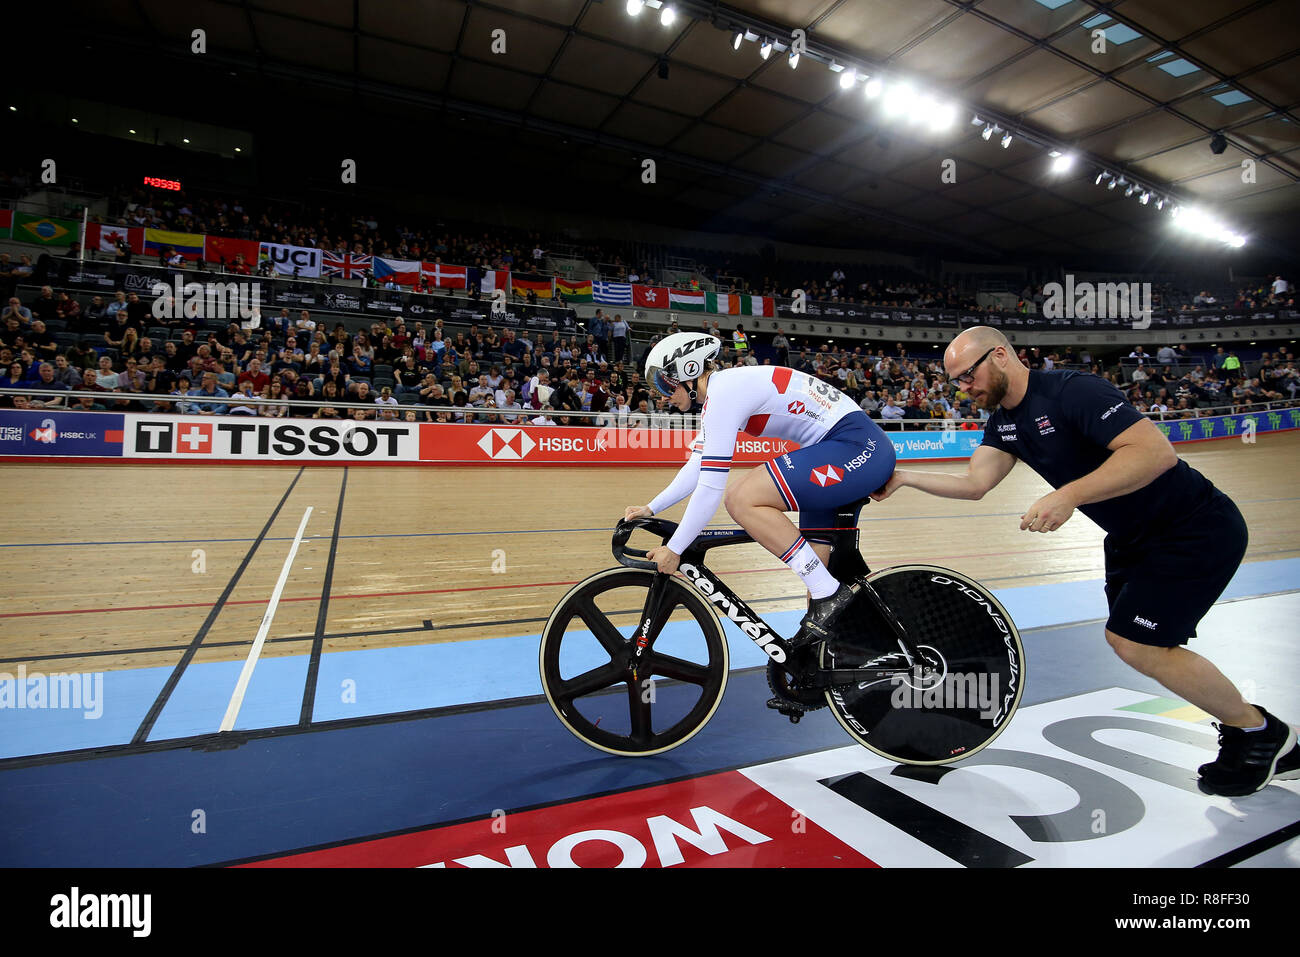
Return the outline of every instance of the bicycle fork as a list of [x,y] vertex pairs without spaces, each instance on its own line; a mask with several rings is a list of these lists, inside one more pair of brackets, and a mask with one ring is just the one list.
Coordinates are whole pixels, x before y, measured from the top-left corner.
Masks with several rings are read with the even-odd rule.
[[665,624],[671,608],[663,608],[663,598],[672,576],[656,572],[649,587],[640,618],[640,624],[633,639],[633,650],[629,664],[633,681],[637,681],[639,666]]

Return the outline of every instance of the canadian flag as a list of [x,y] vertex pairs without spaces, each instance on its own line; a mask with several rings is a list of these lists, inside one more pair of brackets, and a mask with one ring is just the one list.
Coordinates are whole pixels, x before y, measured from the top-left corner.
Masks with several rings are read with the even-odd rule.
[[91,223],[86,226],[86,235],[84,245],[85,249],[116,252],[118,239],[125,239],[133,253],[144,253],[144,232],[142,227],[132,228]]
[[823,487],[834,485],[842,481],[844,472],[829,464],[822,467],[813,469],[810,474],[811,481]]

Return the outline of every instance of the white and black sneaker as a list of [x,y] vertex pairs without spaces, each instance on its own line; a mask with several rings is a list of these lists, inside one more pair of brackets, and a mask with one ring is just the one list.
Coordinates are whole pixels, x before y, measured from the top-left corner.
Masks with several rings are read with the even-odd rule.
[[1265,716],[1266,722],[1263,728],[1253,731],[1217,723],[1213,724],[1219,732],[1220,751],[1217,760],[1200,766],[1198,786],[1205,793],[1226,796],[1244,796],[1262,789],[1275,777],[1300,777],[1300,759],[1296,733],[1291,727],[1258,705],[1253,705]]

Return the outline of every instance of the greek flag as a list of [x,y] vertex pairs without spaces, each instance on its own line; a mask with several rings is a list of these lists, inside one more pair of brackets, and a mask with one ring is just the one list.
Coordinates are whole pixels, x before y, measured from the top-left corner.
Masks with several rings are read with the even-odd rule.
[[593,285],[593,296],[596,303],[615,305],[624,305],[631,306],[633,302],[632,293],[632,287],[630,283],[616,283],[596,281]]

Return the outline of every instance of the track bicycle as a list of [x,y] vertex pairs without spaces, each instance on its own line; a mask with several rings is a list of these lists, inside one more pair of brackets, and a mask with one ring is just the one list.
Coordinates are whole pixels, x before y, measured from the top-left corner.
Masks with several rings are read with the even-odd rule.
[[708,550],[754,541],[744,530],[705,530],[682,554],[678,575],[664,575],[627,541],[638,528],[669,542],[678,525],[655,517],[617,523],[611,549],[620,566],[596,573],[574,586],[552,611],[540,638],[540,671],[547,700],[565,727],[592,748],[623,756],[652,756],[682,745],[701,731],[719,707],[731,671],[728,644],[720,619],[724,616],[768,655],[767,674],[773,708],[796,723],[805,713],[828,706],[843,729],[862,746],[894,762],[912,765],[943,765],[966,758],[988,745],[1007,727],[1020,701],[1025,681],[1024,650],[1013,620],[989,590],[961,573],[934,565],[910,564],[870,571],[859,550],[855,514],[869,499],[840,508],[834,529],[802,531],[831,542],[828,569],[838,580],[856,585],[856,596],[837,623],[835,639],[794,644],[782,637],[703,563]]

